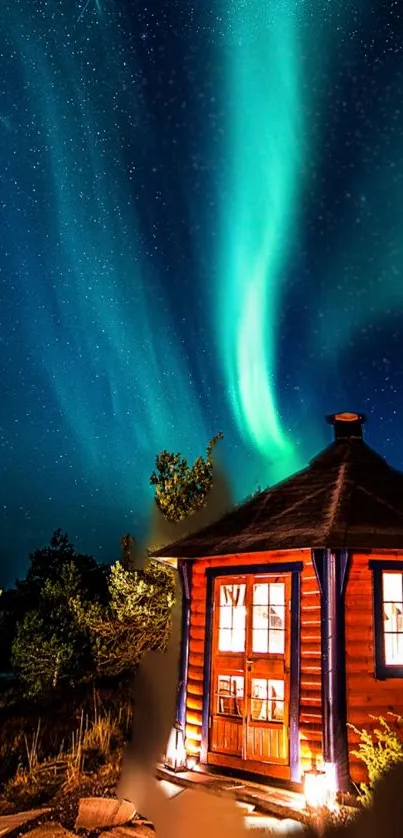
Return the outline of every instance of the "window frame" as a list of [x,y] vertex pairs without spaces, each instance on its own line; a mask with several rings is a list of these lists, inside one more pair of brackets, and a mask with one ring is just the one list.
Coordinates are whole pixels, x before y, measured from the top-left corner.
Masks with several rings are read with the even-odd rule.
[[369,561],[369,567],[372,572],[373,602],[374,636],[374,653],[375,677],[379,680],[394,679],[399,678],[403,679],[403,665],[385,664],[384,622],[383,617],[383,573],[393,571],[403,573],[403,561],[384,560],[378,559]]

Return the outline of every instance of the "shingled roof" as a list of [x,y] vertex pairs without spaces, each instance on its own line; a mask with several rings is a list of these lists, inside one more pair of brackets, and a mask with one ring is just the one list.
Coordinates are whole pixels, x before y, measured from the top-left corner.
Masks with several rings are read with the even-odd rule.
[[211,525],[155,552],[154,557],[195,558],[297,548],[317,548],[386,549],[403,548],[403,473],[389,466],[381,456],[364,442],[362,432],[365,416],[361,414],[343,413],[327,417],[327,421],[334,425],[335,441],[313,459],[305,469],[242,503]]

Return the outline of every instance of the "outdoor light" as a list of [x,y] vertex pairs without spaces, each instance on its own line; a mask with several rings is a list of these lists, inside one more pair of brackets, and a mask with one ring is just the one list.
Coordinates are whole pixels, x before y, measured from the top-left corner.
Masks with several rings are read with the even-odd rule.
[[337,780],[336,765],[333,763],[325,763],[322,771],[315,767],[304,773],[304,793],[306,806],[310,808],[326,808],[333,811],[337,806],[336,797],[337,799]]
[[187,756],[186,765],[188,770],[190,771],[194,770],[198,762],[197,757],[194,755],[189,755]]
[[309,808],[321,808],[326,806],[328,789],[327,782],[327,776],[325,770],[321,771],[315,768],[313,768],[304,773],[304,793],[306,805]]
[[186,755],[184,733],[182,726],[177,722],[171,731],[166,752],[164,765],[166,767],[175,772],[185,771],[187,767],[186,760]]
[[338,788],[336,763],[324,763],[324,770],[326,775],[327,793],[327,808],[334,810],[337,808],[337,796]]

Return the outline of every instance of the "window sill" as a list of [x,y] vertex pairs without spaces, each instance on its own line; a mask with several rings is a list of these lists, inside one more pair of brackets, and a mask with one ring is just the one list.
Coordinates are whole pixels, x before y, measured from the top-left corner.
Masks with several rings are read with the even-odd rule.
[[403,679],[403,666],[398,665],[398,666],[378,664],[376,668],[376,680]]

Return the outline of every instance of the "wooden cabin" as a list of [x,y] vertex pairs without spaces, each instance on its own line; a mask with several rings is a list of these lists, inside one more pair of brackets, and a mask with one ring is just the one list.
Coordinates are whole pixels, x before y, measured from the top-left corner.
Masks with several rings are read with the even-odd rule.
[[156,552],[155,558],[175,560],[183,581],[184,603],[181,680],[177,718],[185,727],[187,753],[206,765],[219,767],[221,773],[239,771],[292,784],[301,782],[305,771],[331,765],[340,791],[365,778],[364,766],[351,754],[358,738],[348,725],[371,727],[371,716],[403,713],[403,474],[389,466],[363,439],[363,414],[341,413],[326,418],[334,430],[334,441],[310,462],[308,467],[233,509],[217,522]]

